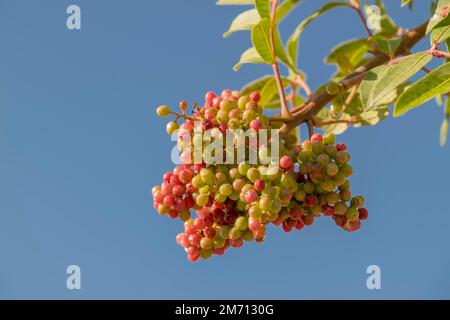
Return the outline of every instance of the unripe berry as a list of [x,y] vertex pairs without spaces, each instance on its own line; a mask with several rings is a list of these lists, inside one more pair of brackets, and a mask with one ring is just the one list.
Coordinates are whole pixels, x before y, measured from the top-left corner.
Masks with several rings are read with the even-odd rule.
[[323,136],[323,141],[325,145],[334,145],[335,139],[335,138],[334,134],[330,133],[327,134]]
[[166,130],[169,135],[172,135],[175,131],[179,129],[179,126],[177,122],[173,121],[172,121],[168,123],[166,127]]
[[243,240],[247,241],[248,242],[252,241],[253,239],[254,241],[254,235],[252,231],[248,229],[247,229],[243,232],[242,236]]
[[160,117],[166,117],[171,114],[171,110],[170,109],[167,105],[163,105],[159,107],[158,107],[156,111],[156,114]]
[[212,250],[210,249],[201,249],[200,252],[200,257],[203,259],[208,259],[210,258],[212,254]]
[[245,231],[248,227],[248,221],[246,217],[245,216],[241,216],[237,218],[235,222],[235,226],[238,230]]
[[359,217],[359,213],[356,207],[349,207],[345,215],[348,220],[351,221],[356,221]]
[[335,213],[336,215],[340,215],[342,216],[346,214],[347,210],[347,205],[343,202],[337,202],[334,207]]
[[351,205],[356,207],[360,207],[364,206],[364,198],[361,196],[356,196],[351,199]]
[[339,193],[340,196],[342,200],[346,202],[351,200],[351,192],[348,190],[341,190]]
[[339,171],[339,166],[334,163],[328,163],[326,167],[326,172],[328,176],[332,177],[336,175]]
[[344,164],[348,162],[350,157],[347,151],[338,151],[335,157],[336,162],[340,164]]
[[238,99],[238,108],[242,110],[246,109],[245,108],[245,107],[250,100],[251,99],[247,96],[243,96]]

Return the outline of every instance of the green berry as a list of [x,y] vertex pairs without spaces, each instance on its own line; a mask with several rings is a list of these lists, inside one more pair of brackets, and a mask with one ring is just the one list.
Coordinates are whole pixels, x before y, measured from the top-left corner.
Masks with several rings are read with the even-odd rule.
[[179,129],[179,126],[177,122],[173,121],[172,121],[168,123],[167,122],[166,130],[169,135],[172,135],[175,131]]
[[159,106],[156,110],[156,114],[160,117],[166,117],[171,114],[171,109],[166,105],[161,105],[163,106]]
[[248,227],[248,221],[246,217],[245,216],[241,216],[237,218],[235,222],[235,226],[238,230],[245,231]]

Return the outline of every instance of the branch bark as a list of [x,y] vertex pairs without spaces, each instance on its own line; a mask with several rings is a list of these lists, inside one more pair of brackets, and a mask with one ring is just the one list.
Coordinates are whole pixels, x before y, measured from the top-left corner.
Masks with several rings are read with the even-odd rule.
[[[322,93],[314,96],[313,99],[307,101],[302,105],[291,110],[292,118],[283,125],[280,129],[280,135],[282,136],[289,132],[296,127],[315,115],[337,96],[324,92]],[[358,84],[362,81],[369,70],[386,63],[390,60],[389,56],[383,53],[378,53],[367,63],[356,70],[340,82],[341,87],[346,90]],[[415,28],[410,30],[403,35],[401,44],[395,53],[396,58],[397,57],[405,54],[424,37],[428,23],[427,21]]]

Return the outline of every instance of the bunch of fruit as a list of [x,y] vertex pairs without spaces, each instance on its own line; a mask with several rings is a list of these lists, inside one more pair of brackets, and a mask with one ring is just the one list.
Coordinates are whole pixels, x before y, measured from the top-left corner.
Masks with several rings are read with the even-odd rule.
[[[204,107],[194,106],[193,115],[186,115],[188,104],[184,101],[180,103],[181,113],[174,112],[167,105],[157,108],[157,114],[163,118],[174,114],[178,120],[167,123],[167,133],[172,134],[178,130],[178,145],[182,149],[181,158],[182,164],[164,174],[162,185],[154,187],[152,191],[155,208],[159,214],[184,220],[184,231],[176,237],[177,243],[184,248],[190,261],[196,261],[200,258],[207,259],[213,254],[221,255],[230,247],[239,248],[247,241],[264,242],[268,223],[281,227],[286,233],[312,225],[315,219],[321,215],[332,217],[336,225],[348,231],[354,231],[360,228],[362,220],[368,219],[368,212],[364,207],[364,197],[351,195],[349,179],[352,174],[352,167],[348,164],[350,155],[345,144],[335,144],[335,138],[331,133],[324,136],[316,133],[299,145],[295,133],[291,133],[279,139],[279,159],[275,161],[262,161],[271,151],[271,146],[264,143],[257,143],[259,157],[256,163],[243,162],[228,164],[203,162],[194,164],[192,159],[194,141],[186,139],[186,134],[194,135],[195,122],[200,123],[204,131],[209,130],[216,139],[223,138],[227,130],[248,129],[256,134],[262,129],[278,129],[281,124],[266,117],[258,103],[261,99],[258,92],[241,96],[238,91],[224,90],[220,96],[207,92]],[[231,151],[229,145],[224,148],[224,154],[231,153],[235,154],[240,144],[252,145],[251,138],[242,142],[234,141]],[[247,161],[250,156],[248,151],[245,156]],[[180,128],[178,121],[184,120]]]

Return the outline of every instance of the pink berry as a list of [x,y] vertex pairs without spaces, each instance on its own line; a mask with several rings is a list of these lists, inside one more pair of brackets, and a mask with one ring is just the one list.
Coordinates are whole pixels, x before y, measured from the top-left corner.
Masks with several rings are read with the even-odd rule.
[[250,128],[258,132],[259,130],[263,128],[263,125],[261,121],[257,119],[253,119],[255,120],[252,120],[250,124]]
[[250,100],[254,101],[255,102],[259,102],[261,98],[260,94],[258,93],[260,92],[255,92],[257,91],[253,92],[249,95]]
[[189,243],[193,246],[197,246],[198,247],[200,243],[201,239],[201,236],[198,234],[191,234],[193,235],[189,235],[188,239]]
[[248,227],[251,231],[256,232],[260,229],[261,224],[259,220],[255,218],[251,217],[250,216]]
[[216,96],[214,92],[210,91],[206,93],[205,97],[205,101],[208,102],[212,102],[212,101]]
[[310,137],[312,138],[310,139],[312,143],[317,142],[322,142],[323,138],[322,140],[322,135],[318,134],[314,134]]
[[230,243],[233,248],[237,248],[241,247],[244,243],[243,239],[241,238],[234,240],[230,240]]
[[265,187],[265,182],[261,179],[257,179],[254,183],[254,188],[258,191],[263,191]]
[[289,169],[292,165],[293,163],[291,157],[287,156],[283,156],[280,160],[280,167],[284,169]]
[[228,89],[224,89],[226,90],[223,90],[221,94],[221,98],[224,99],[231,96],[232,94],[232,90]]
[[248,203],[252,203],[256,201],[257,199],[257,194],[256,190],[253,189],[248,191],[245,194],[245,201]]

